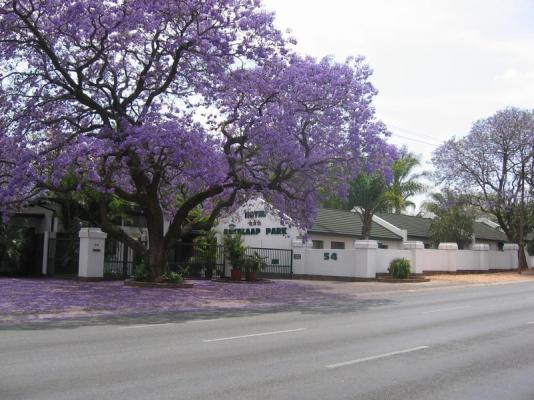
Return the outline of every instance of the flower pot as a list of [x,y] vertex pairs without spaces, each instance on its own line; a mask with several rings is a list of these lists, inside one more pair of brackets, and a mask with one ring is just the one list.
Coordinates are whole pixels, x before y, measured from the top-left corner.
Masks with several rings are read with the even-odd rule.
[[232,269],[231,272],[231,280],[234,281],[240,281],[241,279],[241,270],[237,269]]
[[255,271],[247,271],[246,274],[246,280],[252,282],[256,281],[257,279],[257,272]]

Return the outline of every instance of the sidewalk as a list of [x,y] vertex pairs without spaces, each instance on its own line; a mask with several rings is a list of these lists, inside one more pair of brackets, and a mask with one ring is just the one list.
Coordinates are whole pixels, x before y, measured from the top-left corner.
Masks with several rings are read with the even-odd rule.
[[420,291],[451,287],[490,285],[534,281],[534,274],[529,271],[529,273],[518,274],[517,272],[482,273],[480,274],[449,274],[429,275],[431,282],[413,283],[388,283],[372,281],[358,282],[333,281],[311,280],[298,280],[301,282],[325,293],[356,297],[361,297],[367,295],[378,295],[382,294]]

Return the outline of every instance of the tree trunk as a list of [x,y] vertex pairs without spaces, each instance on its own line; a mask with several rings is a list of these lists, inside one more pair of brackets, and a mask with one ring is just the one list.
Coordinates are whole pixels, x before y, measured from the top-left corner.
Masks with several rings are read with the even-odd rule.
[[524,270],[528,269],[528,265],[525,253],[525,248],[524,243],[520,242],[519,244],[518,251],[518,272],[520,273]]
[[150,191],[148,196],[149,200],[144,212],[147,221],[148,239],[148,251],[146,255],[148,267],[150,271],[151,278],[156,279],[157,278],[167,271],[167,251],[164,232],[164,217],[157,197],[157,193]]
[[373,213],[363,212],[361,215],[362,220],[362,224],[361,239],[364,240],[369,240],[371,231]]
[[519,230],[518,267],[519,273],[528,268],[525,252],[524,245],[524,220],[525,210],[524,206],[525,188],[525,165],[523,162],[521,173],[521,202],[520,207]]
[[166,260],[167,260],[165,247],[163,240],[150,240],[149,247],[146,258],[147,258],[147,265],[150,270],[150,274],[152,279],[156,279],[166,272],[167,265]]

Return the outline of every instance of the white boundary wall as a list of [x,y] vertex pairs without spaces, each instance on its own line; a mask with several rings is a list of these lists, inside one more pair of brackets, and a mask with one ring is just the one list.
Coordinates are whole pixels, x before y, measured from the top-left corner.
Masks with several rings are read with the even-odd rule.
[[475,245],[472,250],[458,250],[457,245],[453,243],[442,243],[439,249],[424,249],[423,242],[404,242],[404,249],[379,249],[376,241],[355,241],[353,249],[338,250],[328,249],[313,249],[299,241],[293,241],[294,258],[293,263],[293,273],[297,275],[342,277],[349,278],[375,278],[377,273],[386,273],[391,261],[396,258],[405,258],[411,261],[412,273],[437,272],[484,271],[493,270],[511,270],[517,268],[517,245],[511,244],[506,244],[503,251],[490,250],[487,244]]

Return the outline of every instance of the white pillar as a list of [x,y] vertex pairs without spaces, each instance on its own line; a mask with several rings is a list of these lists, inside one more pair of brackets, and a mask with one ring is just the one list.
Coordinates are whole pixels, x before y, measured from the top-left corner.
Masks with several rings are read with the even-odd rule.
[[308,247],[307,243],[305,243],[301,240],[292,240],[293,258],[293,274],[298,275],[306,275],[306,251]]
[[354,243],[354,247],[356,250],[356,259],[354,275],[355,277],[368,278],[376,278],[376,252],[378,249],[378,242],[374,240],[356,240]]
[[489,268],[489,258],[488,253],[490,249],[490,248],[489,244],[474,244],[473,247],[473,251],[477,252],[478,254],[478,265],[475,265],[473,269],[484,270],[488,270]]
[[83,279],[102,279],[104,275],[104,264],[105,242],[107,234],[101,231],[100,228],[82,228],[79,233],[80,241],[79,264],[79,271],[78,276]]
[[423,274],[423,269],[422,256],[421,251],[424,251],[424,243],[421,241],[407,241],[403,243],[403,249],[411,251],[411,272],[417,274]]
[[[503,251],[508,255],[508,261],[509,269],[517,269],[518,267],[518,255],[519,245],[514,243],[505,243],[503,247]],[[505,268],[508,266],[502,266]]]
[[452,272],[456,272],[457,270],[457,257],[458,247],[457,243],[440,243],[438,247],[439,250],[446,250],[447,252],[447,271]]

